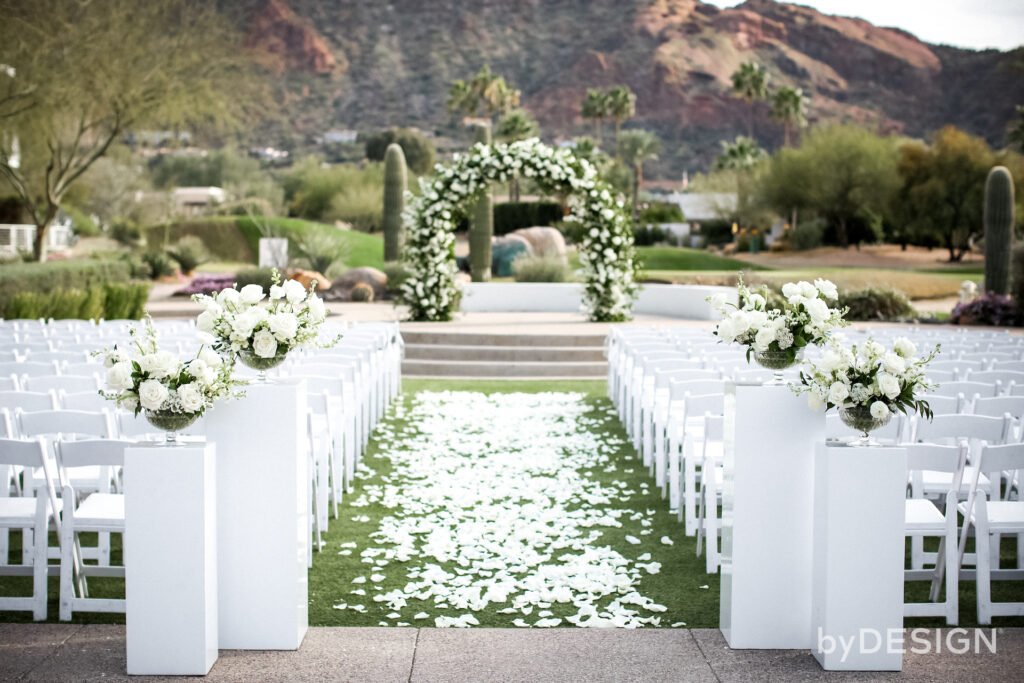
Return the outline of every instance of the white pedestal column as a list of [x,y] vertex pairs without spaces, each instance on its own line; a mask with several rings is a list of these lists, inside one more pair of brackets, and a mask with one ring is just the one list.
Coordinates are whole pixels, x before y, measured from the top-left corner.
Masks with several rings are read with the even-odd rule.
[[126,449],[124,470],[126,530],[124,543],[127,673],[134,675],[206,675],[218,658],[216,482],[215,450],[213,444],[199,443],[170,447],[142,443]]
[[906,469],[906,450],[898,447],[848,447],[819,444],[816,453],[812,615],[812,652],[825,670],[902,670],[904,536]]
[[218,550],[220,646],[225,649],[295,650],[300,646],[308,627],[308,593],[307,558],[309,502],[307,452],[307,389],[303,380],[279,380],[275,383],[248,385],[245,398],[217,405],[208,415],[207,438],[217,444]]
[[787,386],[758,386],[726,384],[720,619],[720,627],[731,648],[810,649],[811,561],[813,494],[813,464],[815,444],[825,440],[825,413],[811,411],[804,397],[795,395]]

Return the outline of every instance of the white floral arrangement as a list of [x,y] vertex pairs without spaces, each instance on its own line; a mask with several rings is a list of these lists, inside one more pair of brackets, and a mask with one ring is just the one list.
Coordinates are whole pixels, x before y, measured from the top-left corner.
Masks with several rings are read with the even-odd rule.
[[134,348],[130,351],[116,346],[98,353],[103,355],[106,369],[105,390],[99,391],[103,397],[116,403],[119,408],[131,411],[136,415],[143,411],[199,416],[219,400],[240,397],[243,383],[232,379],[233,362],[224,359],[210,347],[204,345],[193,359],[183,361],[177,354],[159,349],[157,335],[151,320],[146,318],[144,339],[139,340],[135,328],[131,332]]
[[925,376],[926,367],[940,350],[938,345],[925,357],[920,358],[915,344],[907,338],[896,338],[891,350],[871,339],[860,345],[844,346],[840,339],[833,340],[818,360],[807,362],[801,372],[801,385],[792,385],[795,392],[806,393],[809,405],[816,410],[839,408],[868,408],[873,419],[882,421],[895,412],[905,414],[916,412],[929,420],[933,415],[928,402],[920,397],[936,388]]
[[784,284],[782,294],[786,301],[783,308],[768,308],[768,291],[764,286],[759,293],[750,291],[744,284],[741,275],[738,286],[738,305],[727,302],[722,294],[707,299],[722,317],[713,332],[722,343],[736,343],[747,347],[748,361],[752,353],[785,352],[790,363],[794,362],[799,351],[810,345],[822,345],[834,329],[850,324],[843,318],[847,310],[830,306],[830,302],[838,301],[837,287],[828,280],[819,279],[812,283],[804,281]]
[[[194,295],[193,300],[201,304],[205,310],[197,317],[196,325],[202,340],[210,344],[220,353],[231,356],[250,352],[260,359],[270,359],[282,356],[295,348],[310,348],[321,346],[318,342],[320,328],[326,317],[326,308],[322,300],[315,293],[315,282],[308,291],[299,281],[289,280],[282,283],[279,272],[275,269],[272,274],[272,285],[268,294],[260,285],[250,284],[238,289],[228,287],[215,295]],[[269,303],[265,306],[260,305],[266,298]]]
[[596,169],[587,161],[576,157],[570,150],[551,148],[535,138],[511,143],[491,146],[479,143],[466,155],[456,155],[450,166],[437,165],[434,178],[420,180],[421,190],[419,196],[408,195],[408,204],[404,218],[407,236],[403,257],[410,273],[402,286],[401,299],[408,306],[413,320],[438,321],[450,320],[458,305],[461,293],[457,285],[454,252],[456,222],[473,198],[497,182],[506,182],[513,177],[524,177],[536,181],[546,193],[568,196],[571,214],[566,219],[584,225],[584,236],[580,244],[580,261],[584,282],[583,308],[592,321],[623,321],[629,319],[637,290],[635,281],[637,267],[632,235],[622,204],[599,179]]

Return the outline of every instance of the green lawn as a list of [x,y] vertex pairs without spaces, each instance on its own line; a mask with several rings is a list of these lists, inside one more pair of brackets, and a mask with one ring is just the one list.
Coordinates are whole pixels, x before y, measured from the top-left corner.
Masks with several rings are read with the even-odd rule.
[[[346,254],[343,259],[346,268],[368,266],[380,269],[384,266],[383,253],[383,235],[366,233],[355,230],[340,230],[330,225],[294,218],[274,218],[271,222],[278,235],[287,237],[295,236],[307,231],[326,232],[340,239],[346,245]],[[249,218],[238,219],[239,228],[256,253],[260,232]]]
[[735,271],[743,269],[752,270],[770,270],[766,267],[753,265],[739,260],[720,256],[704,250],[679,247],[645,246],[647,247],[637,247],[637,252],[644,270],[657,271],[716,271],[731,270]]

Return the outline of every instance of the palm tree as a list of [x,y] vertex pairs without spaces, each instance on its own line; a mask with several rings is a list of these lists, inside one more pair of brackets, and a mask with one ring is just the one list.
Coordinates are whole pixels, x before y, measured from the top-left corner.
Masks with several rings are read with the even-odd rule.
[[[522,109],[513,109],[504,115],[499,121],[494,134],[499,141],[507,143],[530,138],[539,135],[539,125],[533,117],[526,111]],[[519,201],[519,179],[514,177],[509,180],[509,201]]]
[[753,62],[745,62],[740,65],[739,69],[731,75],[732,88],[735,95],[746,100],[750,108],[750,115],[748,127],[748,137],[753,138],[754,116],[755,102],[768,98],[768,74],[764,69]]
[[595,129],[596,133],[595,138],[598,144],[601,145],[601,124],[604,118],[607,118],[609,114],[609,101],[607,92],[597,89],[589,89],[585,98],[582,104],[582,117],[586,119],[593,119],[595,123]]
[[633,191],[632,202],[634,219],[638,218],[638,201],[639,189],[642,182],[642,166],[644,162],[656,159],[661,147],[660,141],[654,133],[644,130],[635,129],[624,131],[620,134],[618,141],[618,153],[625,163],[633,167]]
[[450,112],[462,110],[472,117],[478,110],[481,106],[489,118],[518,106],[521,91],[509,87],[504,78],[492,73],[489,65],[484,65],[470,81],[457,80],[452,83],[449,93],[448,108]]
[[801,88],[781,87],[772,95],[772,117],[784,126],[784,146],[790,146],[790,132],[792,127],[799,128],[806,126],[806,99]]
[[617,86],[607,92],[608,115],[615,121],[616,127],[616,141],[620,132],[621,123],[633,117],[636,112],[636,95],[627,86]]
[[768,156],[765,151],[759,147],[753,139],[738,135],[733,142],[721,141],[722,153],[715,159],[714,170],[741,170],[749,168]]

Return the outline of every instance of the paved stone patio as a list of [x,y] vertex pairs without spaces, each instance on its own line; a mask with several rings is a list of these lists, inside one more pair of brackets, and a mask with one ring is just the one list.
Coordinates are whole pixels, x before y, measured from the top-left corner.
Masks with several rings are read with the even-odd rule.
[[[1024,671],[1024,629],[997,629],[995,654],[954,654],[945,650],[946,631],[942,631],[943,652],[905,655],[903,672],[824,672],[807,651],[771,650],[730,650],[717,629],[586,630],[582,629],[513,630],[509,629],[317,628],[311,628],[299,652],[223,651],[206,681],[366,681],[370,682],[527,681],[531,683],[579,681],[719,681],[723,682],[764,681],[794,682],[807,681],[1018,681]],[[95,681],[190,680],[185,678],[128,677],[125,673],[124,627],[106,625],[0,624],[0,681]]]

